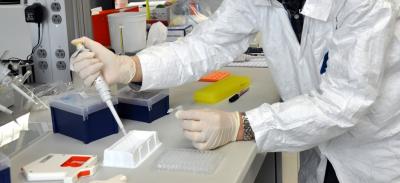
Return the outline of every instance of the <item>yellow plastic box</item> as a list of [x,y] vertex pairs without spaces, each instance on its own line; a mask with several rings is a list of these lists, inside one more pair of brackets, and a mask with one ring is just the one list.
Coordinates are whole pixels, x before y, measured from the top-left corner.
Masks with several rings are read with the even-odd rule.
[[249,77],[243,76],[238,76],[232,75],[220,81],[219,81],[209,85],[196,91],[195,90],[194,97],[195,102],[200,103],[209,104],[213,104],[217,103],[234,95],[245,89],[249,88],[251,81]]

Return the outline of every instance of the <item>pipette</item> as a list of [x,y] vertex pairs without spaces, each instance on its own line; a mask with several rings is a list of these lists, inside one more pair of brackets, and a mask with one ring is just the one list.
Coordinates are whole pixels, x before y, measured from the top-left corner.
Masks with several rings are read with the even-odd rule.
[[[101,76],[97,77],[94,83],[95,87],[101,98],[107,105],[116,121],[119,127],[122,131],[125,137],[127,134],[120,118],[117,113],[111,100],[111,93],[108,85],[105,81],[103,77],[100,75]],[[85,48],[82,42],[74,42],[76,43],[72,43],[76,46],[77,50],[71,57],[73,58],[78,56],[81,52],[86,51],[90,51],[86,48]],[[73,72],[73,69],[72,64],[70,68]]]

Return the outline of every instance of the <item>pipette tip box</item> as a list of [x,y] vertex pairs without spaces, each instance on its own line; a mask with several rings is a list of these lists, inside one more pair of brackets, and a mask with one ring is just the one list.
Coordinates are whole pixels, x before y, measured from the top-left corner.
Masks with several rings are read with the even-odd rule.
[[[89,95],[71,92],[53,98],[50,103],[53,128],[54,133],[59,133],[79,140],[87,144],[94,141],[113,134],[118,133],[118,126],[111,112],[103,101],[96,95]],[[112,100],[115,107],[117,107],[117,98],[113,96]]]
[[118,91],[118,102],[119,100],[118,109],[118,113],[120,116],[122,118],[144,122],[150,123],[153,121],[166,115],[168,111],[169,107],[169,96],[165,90],[147,91],[137,92],[133,91],[130,87],[125,87]]
[[3,183],[11,183],[10,168],[10,161],[8,157],[0,153],[0,182]]
[[108,148],[104,150],[104,155],[103,166],[109,167],[128,168],[135,168],[139,166],[143,162],[154,152],[161,146],[161,142],[159,141],[158,136],[156,131],[142,131],[132,130],[125,136],[112,145]]

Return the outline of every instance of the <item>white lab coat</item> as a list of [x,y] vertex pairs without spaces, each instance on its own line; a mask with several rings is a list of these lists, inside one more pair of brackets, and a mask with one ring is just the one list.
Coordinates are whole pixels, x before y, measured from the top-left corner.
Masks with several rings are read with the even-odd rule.
[[[253,35],[262,32],[264,50],[276,84],[285,103],[266,104],[246,112],[255,135],[257,145],[260,151],[299,151],[319,147],[321,161],[310,163],[319,166],[318,170],[307,168],[309,175],[305,182],[323,182],[327,157],[332,164],[340,182],[400,182],[400,16],[398,0],[307,0],[302,12],[305,16],[301,46],[297,41],[285,11],[280,3],[274,0],[226,0],[211,18],[194,29],[193,33],[180,41],[154,46],[139,53],[143,75],[142,89],[166,88],[197,80],[206,72],[219,68],[230,62],[240,54],[246,50]],[[324,55],[328,52],[330,56],[327,71],[322,77],[319,73]]]

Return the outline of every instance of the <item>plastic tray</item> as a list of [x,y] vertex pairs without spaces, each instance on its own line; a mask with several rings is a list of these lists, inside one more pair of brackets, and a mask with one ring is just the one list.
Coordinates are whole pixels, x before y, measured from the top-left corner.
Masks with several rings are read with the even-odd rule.
[[170,150],[166,150],[160,157],[156,164],[156,168],[160,170],[169,171],[177,171],[190,172],[198,174],[214,174],[223,159],[223,154],[219,152],[213,151],[202,151],[191,149],[172,149]]
[[125,136],[119,140],[111,146],[104,151],[104,155],[103,166],[109,167],[128,168],[135,168],[137,167],[154,152],[157,148],[161,146],[161,143],[158,138],[157,132],[153,131],[138,131],[134,130],[129,132],[127,136]]

